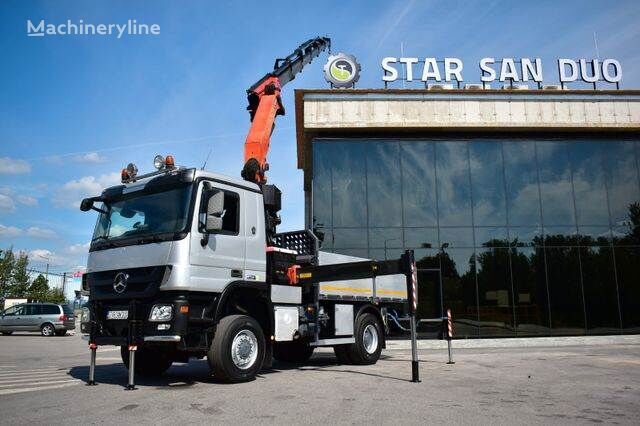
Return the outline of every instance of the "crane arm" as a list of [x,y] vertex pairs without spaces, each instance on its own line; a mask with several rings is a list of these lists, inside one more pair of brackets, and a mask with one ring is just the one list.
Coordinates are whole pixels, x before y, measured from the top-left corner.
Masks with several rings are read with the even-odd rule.
[[291,54],[285,58],[276,60],[273,71],[264,76],[247,90],[248,105],[251,121],[251,125],[245,142],[244,157],[244,165],[241,175],[245,180],[261,184],[266,182],[265,173],[268,169],[267,157],[271,135],[275,126],[276,115],[284,115],[285,111],[280,95],[282,87],[294,79],[297,73],[301,72],[304,66],[309,63],[324,50],[330,47],[330,39],[325,37],[318,37],[309,40],[302,44]]

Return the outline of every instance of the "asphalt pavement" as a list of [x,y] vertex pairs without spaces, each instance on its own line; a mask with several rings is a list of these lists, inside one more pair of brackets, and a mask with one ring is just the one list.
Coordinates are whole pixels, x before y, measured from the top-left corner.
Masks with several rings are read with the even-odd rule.
[[319,350],[306,365],[298,366],[276,363],[252,382],[232,385],[219,383],[210,375],[206,360],[195,360],[188,364],[174,364],[164,377],[152,380],[140,378],[137,391],[124,391],[127,375],[116,347],[99,348],[96,375],[99,386],[89,387],[84,385],[88,372],[89,351],[78,335],[45,338],[30,332],[0,337],[0,424],[87,424],[110,423],[174,424],[178,422],[194,424],[248,424],[252,423],[289,424],[429,424],[433,423],[462,424],[637,424],[640,414],[640,339],[609,339],[606,344],[581,343],[572,346],[536,345],[509,347],[474,347],[454,348],[455,365],[448,365],[446,351],[440,347],[419,350],[422,383],[410,383],[410,351],[397,344],[398,349],[384,351],[381,360],[374,366],[338,366],[331,350]]

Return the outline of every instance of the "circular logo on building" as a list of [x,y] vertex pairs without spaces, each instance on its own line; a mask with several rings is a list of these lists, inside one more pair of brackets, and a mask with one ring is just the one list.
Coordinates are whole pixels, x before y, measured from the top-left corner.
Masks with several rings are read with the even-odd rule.
[[115,276],[113,284],[113,288],[116,293],[121,294],[125,291],[127,287],[127,283],[129,276],[129,275],[123,272],[120,272]]
[[355,57],[352,55],[341,53],[329,56],[328,60],[324,67],[324,73],[326,81],[336,88],[351,87],[358,81],[361,68]]

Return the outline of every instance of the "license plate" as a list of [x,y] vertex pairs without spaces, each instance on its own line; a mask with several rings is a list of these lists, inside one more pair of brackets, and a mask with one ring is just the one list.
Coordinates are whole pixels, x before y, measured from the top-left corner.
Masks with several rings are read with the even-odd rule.
[[126,310],[119,310],[117,311],[108,311],[107,314],[107,319],[112,320],[124,320],[128,319],[128,311]]

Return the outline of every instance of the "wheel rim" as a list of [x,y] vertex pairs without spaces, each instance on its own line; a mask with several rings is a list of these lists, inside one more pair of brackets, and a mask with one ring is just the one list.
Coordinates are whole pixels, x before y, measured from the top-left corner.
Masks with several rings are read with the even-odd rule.
[[258,341],[254,333],[249,330],[242,330],[236,334],[232,341],[231,350],[232,361],[237,368],[244,370],[251,368],[254,364],[258,356]]
[[43,333],[45,336],[49,336],[53,333],[52,332],[51,326],[46,325],[46,326],[43,327]]
[[369,354],[375,353],[378,347],[378,333],[376,327],[372,324],[368,324],[364,330],[363,336],[363,340],[365,351]]

